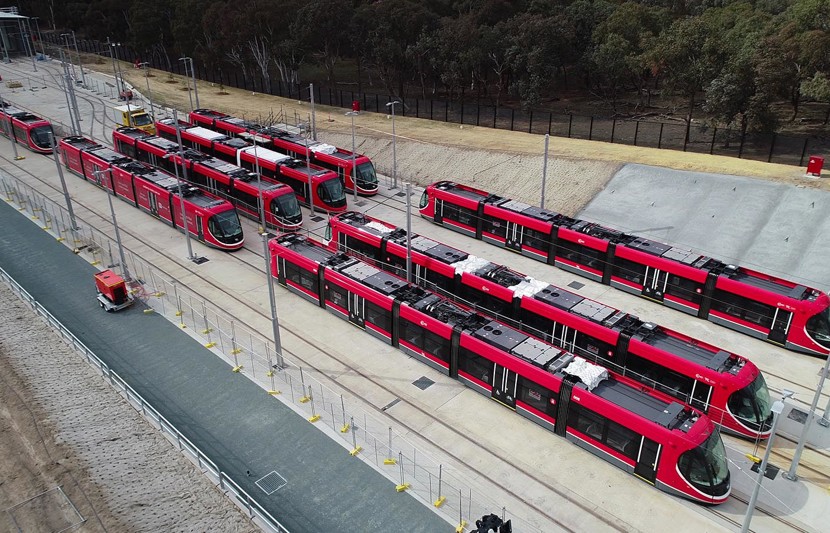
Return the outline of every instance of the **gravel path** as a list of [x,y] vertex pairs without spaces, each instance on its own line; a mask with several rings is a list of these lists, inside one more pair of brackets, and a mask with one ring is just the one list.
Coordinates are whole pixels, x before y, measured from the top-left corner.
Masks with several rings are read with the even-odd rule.
[[[0,448],[0,507],[0,531],[16,531],[15,523],[24,531],[57,531],[79,521],[72,504],[86,521],[73,531],[199,531],[252,532],[258,530],[235,505],[107,384],[37,316],[4,285],[0,284]],[[54,489],[60,486],[66,498]]]

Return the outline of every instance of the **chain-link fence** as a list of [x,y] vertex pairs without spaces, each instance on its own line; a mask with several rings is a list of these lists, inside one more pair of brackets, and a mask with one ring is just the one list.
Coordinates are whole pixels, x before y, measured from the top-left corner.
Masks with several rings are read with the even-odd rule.
[[[283,354],[281,367],[272,341],[203,298],[125,249],[125,258],[130,275],[130,291],[136,299],[198,339],[215,354],[225,360],[233,371],[244,374],[341,444],[350,454],[372,466],[391,481],[390,490],[407,491],[427,505],[436,507],[449,521],[458,525],[474,523],[476,519],[493,512],[513,521],[514,532],[542,532],[539,528],[516,516],[488,496],[476,490],[453,468],[433,459],[393,428],[388,420],[379,418],[363,406],[360,401],[332,388],[324,375],[311,368],[296,365],[287,352]],[[76,219],[73,224],[65,208],[48,199],[26,184],[0,171],[0,194],[92,264],[116,269],[120,267],[117,246],[106,234]],[[213,473],[214,482],[228,484],[242,506],[249,510],[258,505],[224,474]],[[175,440],[180,450],[201,461],[195,447],[184,436]],[[160,414],[149,417],[162,430],[175,430]],[[124,383],[117,386],[133,403],[141,398]],[[562,486],[557,488],[576,500],[582,499]],[[110,371],[96,363],[107,376]]]

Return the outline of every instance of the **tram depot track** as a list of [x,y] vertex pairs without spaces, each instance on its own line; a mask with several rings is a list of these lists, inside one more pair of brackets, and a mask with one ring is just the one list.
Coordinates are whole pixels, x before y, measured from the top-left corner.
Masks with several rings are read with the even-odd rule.
[[[532,471],[521,467],[507,458],[498,456],[476,442],[418,405],[401,398],[400,401],[407,405],[454,435],[487,454],[495,461],[499,461],[563,498],[615,529],[622,527],[617,517],[608,518],[607,513],[597,513],[594,508],[534,475]],[[114,121],[108,120],[112,124],[107,124],[107,108],[112,104],[107,98],[84,94],[79,90],[75,92],[77,99],[86,103],[94,117],[89,129],[91,133],[98,124],[101,128],[102,137],[93,135],[97,141],[110,145],[111,141],[106,134],[106,128],[114,126]],[[298,341],[308,345],[377,387],[397,398],[397,394],[387,386],[361,371],[332,351],[307,339],[299,329],[282,323],[280,328],[297,337]],[[242,267],[255,270],[259,275],[265,276],[262,266],[263,254],[259,240],[255,238],[247,240],[244,250],[227,255]],[[7,166],[13,166],[26,175],[26,181],[34,180],[42,185],[40,192],[60,204],[63,192],[53,183],[32,173],[19,163],[1,155]],[[226,292],[224,288],[192,269],[188,269],[189,275],[194,276],[220,293],[226,298],[231,298],[265,320],[271,318],[259,308],[246,301]],[[399,195],[383,196],[379,195],[371,199],[361,198],[361,202],[372,203],[364,209],[369,212],[380,204],[405,216],[405,200]],[[73,204],[85,208],[78,213],[79,217],[89,222],[91,217],[107,226],[111,223],[109,216],[103,209],[95,208],[87,201],[75,197]],[[762,370],[766,376],[771,377],[795,390],[801,398],[812,396],[813,390],[810,385],[802,384],[768,370]],[[818,484],[824,487],[828,485],[828,476],[824,472],[802,463],[801,469],[812,473],[802,477],[805,481]],[[176,262],[171,254],[160,251],[140,235],[122,226],[121,231],[137,242],[156,250],[164,259]],[[489,478],[484,472],[450,452],[443,451],[470,471],[497,484],[497,480]],[[570,530],[569,527],[541,508],[526,501],[525,505],[564,529]],[[765,514],[797,531],[808,531],[795,524],[788,522],[783,518],[760,508],[756,512]],[[805,450],[830,464],[830,453],[807,446]],[[737,524],[729,515],[715,508],[704,508],[726,522]],[[53,81],[45,83],[55,89],[64,90],[55,73],[43,69]],[[418,432],[402,419],[396,418],[392,412],[386,410],[385,414],[393,418],[399,426],[413,432]],[[299,363],[314,368],[300,354],[286,350],[286,354]],[[789,463],[791,456],[774,450],[773,455],[782,458],[781,463]],[[747,441],[729,438],[733,449],[738,442],[745,447],[752,445]],[[335,386],[356,396],[360,396],[338,381]],[[252,232],[253,223],[248,221],[245,225],[249,235],[257,233]],[[733,492],[732,499],[746,504],[748,502]],[[422,434],[422,438],[439,448],[443,447]],[[30,72],[20,71],[22,76],[32,77]],[[208,300],[214,306],[221,308],[222,304]],[[42,187],[49,188],[50,194],[43,193]],[[792,440],[779,434],[778,439]],[[369,405],[372,410],[379,411],[375,406]],[[155,267],[163,272],[163,268]],[[821,478],[820,482],[815,478]]]

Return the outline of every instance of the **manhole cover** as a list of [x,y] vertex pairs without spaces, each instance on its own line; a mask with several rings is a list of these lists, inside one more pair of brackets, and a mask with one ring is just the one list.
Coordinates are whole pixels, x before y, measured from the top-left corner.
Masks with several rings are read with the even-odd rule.
[[429,387],[434,384],[434,381],[424,376],[423,376],[418,379],[412,383],[414,385],[422,390],[426,390]]
[[268,495],[272,494],[287,484],[287,482],[277,471],[273,471],[256,481],[256,485]]
[[807,413],[798,409],[794,408],[790,411],[787,417],[800,423],[803,424],[806,422],[807,417]]
[[193,262],[197,264],[201,264],[205,263],[209,261],[209,259],[205,257],[195,257],[194,259],[193,257]]
[[568,287],[578,290],[584,287],[585,285],[581,283],[576,281],[572,281],[572,282],[568,284]]
[[355,205],[361,207],[366,205],[366,202],[362,200],[361,200],[357,202],[356,201]]
[[404,192],[399,192],[395,194],[395,196],[399,197],[403,197],[406,196],[406,193]]
[[323,220],[324,220],[324,218],[319,216],[313,216],[312,215],[311,220],[315,222],[319,222]]

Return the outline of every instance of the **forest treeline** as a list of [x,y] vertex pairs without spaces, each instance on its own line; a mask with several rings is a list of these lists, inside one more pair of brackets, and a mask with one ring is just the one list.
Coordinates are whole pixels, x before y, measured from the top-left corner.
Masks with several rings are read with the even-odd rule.
[[[171,64],[185,54],[210,71],[232,71],[293,84],[311,81],[374,84],[396,97],[440,95],[450,99],[466,94],[499,105],[508,99],[528,109],[565,92],[580,92],[604,100],[613,113],[631,113],[632,105],[621,108],[622,101],[633,102],[633,109],[645,109],[656,92],[683,101],[687,122],[698,112],[719,124],[746,131],[773,132],[785,121],[799,117],[799,105],[806,100],[830,103],[830,0],[643,0],[219,0],[29,0],[18,2],[21,14],[39,17],[41,29],[74,29],[80,38],[119,40],[158,64]],[[320,80],[300,79],[300,73],[314,71]],[[784,102],[788,113],[776,112]]]

